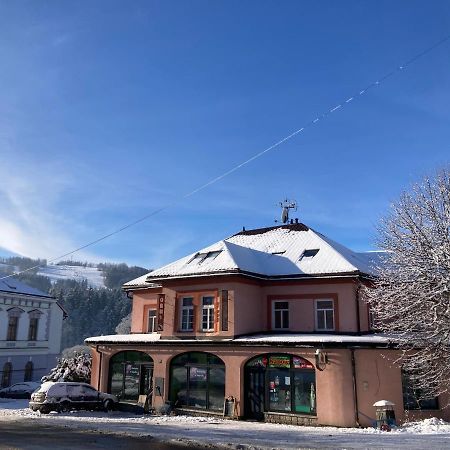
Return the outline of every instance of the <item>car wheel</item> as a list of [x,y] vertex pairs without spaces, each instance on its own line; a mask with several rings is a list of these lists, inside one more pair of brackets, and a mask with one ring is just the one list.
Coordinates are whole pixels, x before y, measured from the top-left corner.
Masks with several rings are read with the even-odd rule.
[[105,400],[103,404],[105,412],[106,411],[110,411],[112,410],[114,406],[114,402],[112,400],[108,399],[109,400]]
[[59,406],[58,411],[61,412],[68,412],[70,409],[70,402],[66,401],[63,401]]

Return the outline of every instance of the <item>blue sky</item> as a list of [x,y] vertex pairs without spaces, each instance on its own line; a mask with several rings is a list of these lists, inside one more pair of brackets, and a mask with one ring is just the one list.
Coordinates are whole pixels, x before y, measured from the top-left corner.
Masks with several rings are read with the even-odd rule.
[[[2,251],[49,259],[78,247],[166,205],[260,151],[342,101],[450,33],[450,2],[446,1],[176,1],[56,1],[0,1],[0,245]],[[235,233],[242,228],[272,226],[280,211],[276,204],[285,197],[298,200],[297,218],[354,250],[374,249],[374,227],[400,193],[419,177],[449,162],[450,41],[385,82],[311,128],[216,184],[132,228],[78,254],[73,259],[122,261],[151,269]]]

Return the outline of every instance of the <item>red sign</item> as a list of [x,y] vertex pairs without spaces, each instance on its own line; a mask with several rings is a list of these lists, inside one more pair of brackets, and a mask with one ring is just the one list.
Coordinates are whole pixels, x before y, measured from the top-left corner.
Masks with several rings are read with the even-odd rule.
[[165,295],[161,294],[158,298],[158,323],[157,327],[158,331],[163,331],[164,317],[164,315]]

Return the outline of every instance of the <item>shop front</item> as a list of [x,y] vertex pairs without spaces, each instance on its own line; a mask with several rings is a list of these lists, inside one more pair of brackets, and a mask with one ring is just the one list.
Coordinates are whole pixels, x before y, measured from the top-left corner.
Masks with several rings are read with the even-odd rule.
[[274,354],[257,355],[245,364],[245,417],[263,421],[266,413],[280,413],[316,415],[316,389],[315,370],[313,364],[299,356],[288,354]]
[[115,395],[122,401],[137,402],[140,394],[148,396],[151,392],[153,376],[153,368],[154,366],[152,358],[146,353],[137,351],[122,351],[112,356],[109,363],[109,369],[108,392]]
[[203,352],[187,352],[173,358],[170,364],[170,400],[175,408],[184,408],[214,411],[222,411],[223,407],[225,392],[225,364],[220,358],[212,354]]

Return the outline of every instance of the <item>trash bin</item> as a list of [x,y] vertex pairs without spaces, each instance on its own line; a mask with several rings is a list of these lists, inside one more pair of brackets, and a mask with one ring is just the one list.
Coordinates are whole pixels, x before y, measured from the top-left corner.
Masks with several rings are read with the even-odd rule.
[[374,407],[376,407],[376,421],[378,429],[386,431],[390,431],[392,427],[396,425],[396,421],[394,408],[395,404],[387,400],[380,400],[373,404]]

